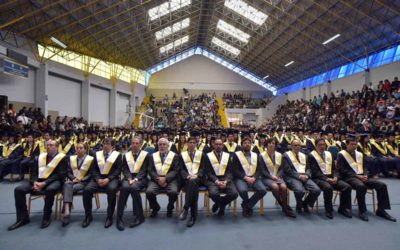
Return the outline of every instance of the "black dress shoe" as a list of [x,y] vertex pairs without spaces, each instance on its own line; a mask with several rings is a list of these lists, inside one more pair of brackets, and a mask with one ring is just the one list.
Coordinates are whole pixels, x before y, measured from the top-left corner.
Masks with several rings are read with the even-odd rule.
[[359,216],[361,220],[365,221],[369,221],[368,217],[366,212],[361,212],[363,213],[359,213]]
[[153,209],[152,210],[151,215],[150,213],[150,218],[154,218],[157,217],[158,212],[160,209],[159,205],[158,207],[157,207]]
[[329,211],[325,212],[326,217],[330,219],[333,219],[333,213],[331,212],[327,212]]
[[70,215],[66,215],[68,216],[64,216],[62,221],[62,225],[63,227],[67,226],[70,222]]
[[289,208],[291,207],[285,207],[287,208],[283,208],[282,210],[285,215],[292,218],[296,218],[296,216],[294,212]]
[[309,214],[310,214],[310,212],[307,202],[304,202],[304,200],[302,206],[304,213]]
[[249,217],[252,217],[253,215],[253,209],[251,208],[249,208],[248,213],[249,213]]
[[352,218],[352,214],[351,214],[350,210],[342,208],[339,208],[338,211],[338,213],[343,215],[344,216],[348,218]]
[[225,207],[220,207],[218,211],[217,215],[220,217],[224,216],[225,212]]
[[170,218],[172,217],[173,213],[173,209],[167,209],[167,217]]
[[82,227],[85,228],[89,226],[93,218],[92,219],[92,215],[87,215],[82,223]]
[[113,217],[112,216],[108,216],[110,217],[106,217],[108,218],[106,219],[104,227],[107,228],[109,228],[113,223]]
[[145,218],[143,217],[137,217],[130,223],[129,227],[132,228],[138,226],[144,222],[145,220]]
[[125,228],[124,222],[123,222],[122,218],[117,218],[117,221],[116,226],[119,231],[123,231]]
[[191,216],[187,221],[186,225],[188,226],[186,227],[191,227],[195,224],[196,218]]
[[376,215],[390,221],[396,222],[397,221],[396,218],[395,218],[391,216],[384,210],[377,210],[376,213]]
[[188,214],[188,210],[184,208],[180,214],[179,217],[180,220],[186,220]]
[[302,212],[302,207],[296,206],[296,212],[299,214],[303,213]]
[[47,228],[51,223],[51,219],[43,219],[40,226],[41,229]]
[[214,203],[212,207],[212,213],[216,213],[217,212],[219,207],[218,204]]
[[16,229],[29,223],[30,223],[30,219],[29,218],[25,218],[25,219],[20,220],[15,223],[12,225],[8,227],[8,231],[11,231]]

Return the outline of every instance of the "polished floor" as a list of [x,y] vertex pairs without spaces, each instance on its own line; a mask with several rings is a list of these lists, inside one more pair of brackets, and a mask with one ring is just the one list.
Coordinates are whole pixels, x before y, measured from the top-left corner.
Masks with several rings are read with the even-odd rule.
[[[295,219],[284,217],[276,205],[270,192],[264,197],[265,209],[265,215],[260,217],[255,209],[255,215],[249,219],[242,217],[240,211],[235,217],[229,209],[224,218],[218,218],[214,216],[207,217],[202,207],[197,222],[193,228],[187,228],[184,222],[179,221],[176,216],[172,218],[166,218],[165,211],[160,213],[158,218],[153,219],[147,218],[144,224],[137,228],[132,229],[128,227],[122,232],[118,231],[114,225],[108,229],[104,228],[105,213],[107,204],[105,195],[100,196],[101,209],[94,211],[94,220],[88,228],[81,228],[81,222],[84,217],[81,197],[76,197],[72,214],[71,224],[65,228],[61,227],[61,222],[53,220],[51,225],[46,229],[39,229],[43,204],[41,199],[32,202],[31,224],[10,232],[6,228],[15,221],[15,214],[13,190],[18,183],[5,182],[0,183],[0,249],[10,249],[14,250],[23,249],[59,250],[68,249],[163,249],[188,249],[192,250],[221,249],[305,249],[309,250],[314,249],[363,249],[400,250],[400,222],[393,223],[375,216],[372,212],[372,205],[371,196],[367,195],[370,222],[364,222],[357,218],[357,205],[353,206],[353,219],[348,219],[336,213],[334,220],[328,220],[324,215],[322,195],[319,199],[320,212],[314,212],[310,215],[300,215]],[[380,179],[388,185],[392,207],[390,214],[400,219],[400,179]],[[129,222],[131,214],[131,205],[129,204],[125,214],[125,221]],[[166,197],[160,196],[160,202],[165,210]],[[293,207],[294,198],[292,193],[291,202]],[[203,204],[201,195],[199,204]]]

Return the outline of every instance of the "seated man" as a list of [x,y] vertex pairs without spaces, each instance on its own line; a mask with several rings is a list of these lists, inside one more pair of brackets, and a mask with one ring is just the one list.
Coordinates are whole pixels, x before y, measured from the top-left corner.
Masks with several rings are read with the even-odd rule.
[[150,156],[147,152],[140,149],[142,144],[142,138],[136,136],[132,138],[131,145],[131,150],[126,153],[123,158],[123,170],[124,179],[120,191],[120,195],[118,203],[117,216],[117,227],[120,231],[124,230],[123,214],[128,199],[130,194],[132,197],[132,203],[134,219],[130,224],[130,227],[134,227],[139,225],[145,221],[140,191],[147,186],[147,174]]
[[118,188],[122,165],[122,157],[118,151],[114,151],[115,142],[110,138],[105,138],[103,141],[103,150],[96,152],[91,170],[92,180],[85,186],[83,194],[83,200],[85,212],[85,218],[82,223],[82,227],[86,227],[89,226],[92,220],[92,200],[94,192],[102,191],[106,192],[108,204],[107,211],[107,217],[105,223],[105,228],[109,228],[113,223],[113,219],[116,203],[116,193],[118,192]]
[[[233,173],[235,180],[235,184],[238,191],[242,199],[243,217],[251,217],[253,213],[253,208],[258,201],[263,198],[266,193],[266,188],[262,182],[261,177],[260,179],[261,171],[260,160],[258,154],[250,151],[251,147],[251,141],[250,137],[244,137],[241,142],[241,150],[236,152],[232,155],[233,159],[232,163],[233,169]],[[251,188],[255,191],[251,198],[249,198],[248,193],[249,188]]]
[[149,202],[150,207],[152,210],[150,217],[154,219],[157,215],[160,208],[156,198],[160,191],[162,189],[166,190],[169,200],[167,207],[167,217],[172,217],[172,213],[178,194],[178,173],[180,168],[179,163],[179,156],[173,152],[169,150],[169,141],[165,138],[161,138],[158,142],[158,151],[152,154],[149,165],[149,173],[151,180],[147,188],[146,192],[146,196]]
[[35,167],[32,169],[31,174],[30,181],[24,180],[20,185],[15,188],[14,192],[17,220],[17,222],[8,228],[9,231],[13,230],[30,222],[29,216],[26,203],[26,194],[33,192],[45,195],[42,223],[41,224],[41,228],[45,228],[49,226],[51,222],[52,207],[56,193],[61,190],[62,182],[65,177],[66,170],[68,166],[68,158],[63,154],[58,152],[58,143],[54,140],[49,140],[47,143],[47,153],[41,153],[35,163]]
[[333,190],[337,190],[340,191],[340,205],[338,211],[340,213],[347,217],[351,218],[351,186],[342,180],[339,179],[339,174],[337,169],[335,166],[332,155],[329,151],[326,151],[327,146],[325,140],[322,138],[320,138],[315,141],[316,146],[316,150],[313,150],[308,156],[307,161],[309,165],[312,175],[313,180],[321,189],[323,191],[326,217],[333,220],[333,203],[332,205]]
[[[212,207],[212,212],[215,213],[218,211],[218,216],[223,216],[225,213],[225,208],[227,204],[236,199],[238,195],[237,191],[233,182],[232,170],[232,161],[229,153],[223,151],[224,145],[221,139],[216,139],[213,146],[214,150],[207,154],[206,168],[207,174],[208,179],[207,184],[210,197],[214,202],[214,204]],[[220,195],[225,192],[224,196]]]
[[[291,142],[291,151],[289,151],[284,154],[282,166],[284,174],[283,173],[284,179],[288,187],[293,190],[296,200],[296,212],[301,213],[303,207],[304,213],[309,213],[309,207],[313,207],[313,206],[321,191],[317,185],[311,180],[311,171],[307,165],[306,156],[300,152],[300,142],[296,139]],[[309,192],[306,198],[302,200],[306,190]]]
[[376,215],[391,221],[396,221],[396,219],[388,214],[385,210],[390,208],[390,202],[386,184],[377,180],[368,178],[368,174],[365,168],[365,164],[362,153],[356,151],[357,143],[355,137],[349,136],[346,140],[346,149],[339,152],[337,163],[337,167],[339,170],[341,180],[342,179],[352,186],[352,188],[356,190],[356,197],[358,202],[359,212],[359,216],[363,221],[368,221],[367,210],[365,200],[365,196],[368,188],[376,190],[378,202],[378,208],[376,211]]
[[13,168],[15,172],[15,170],[20,164],[21,158],[22,160],[24,151],[20,143],[18,143],[18,137],[16,133],[10,133],[8,138],[8,142],[7,145],[3,145],[2,152],[2,154],[0,158],[0,181],[2,180],[4,176],[10,173],[13,173]]

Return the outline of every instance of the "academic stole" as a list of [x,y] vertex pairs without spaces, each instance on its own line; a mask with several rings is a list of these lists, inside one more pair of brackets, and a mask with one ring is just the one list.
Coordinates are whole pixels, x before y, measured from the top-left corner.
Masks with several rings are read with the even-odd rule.
[[363,157],[362,153],[355,151],[356,157],[356,159],[353,158],[347,151],[343,150],[339,152],[345,158],[347,162],[355,173],[358,174],[363,174]]
[[33,151],[34,153],[34,151],[38,145],[37,143],[33,142],[32,148],[31,146],[30,148],[28,144],[26,141],[25,148],[27,144],[28,146],[29,147],[24,150],[24,156],[26,157],[30,157],[32,153]]
[[198,146],[197,144],[196,146],[197,150],[203,151],[203,150],[205,146],[205,145],[206,144],[202,143]]
[[[305,173],[306,165],[306,157],[303,153],[299,152],[299,160],[296,157],[293,153],[292,151],[291,151],[286,152],[286,153],[294,166],[298,173],[303,174]],[[299,161],[300,160],[300,163]]]
[[335,142],[336,141],[332,140],[332,144],[327,138],[325,141],[326,145],[327,143],[327,148],[334,146],[335,146]]
[[131,151],[130,151],[125,154],[125,158],[127,162],[129,169],[132,174],[136,174],[139,173],[140,170],[146,157],[148,153],[149,152],[143,151],[141,151],[136,160],[136,162],[134,158]]
[[78,156],[76,155],[72,155],[74,156],[70,156],[70,164],[72,168],[74,177],[75,177],[80,180],[82,180],[86,175],[91,165],[94,158],[93,156],[87,155],[86,156],[84,160],[79,169],[78,168]]
[[119,155],[120,154],[116,151],[113,151],[106,161],[104,158],[104,155],[103,151],[97,151],[96,153],[96,157],[99,169],[101,174],[103,175],[107,175],[109,172],[112,166]]
[[395,156],[399,156],[398,152],[398,148],[397,146],[393,147],[392,145],[388,144],[386,146],[389,150],[391,153],[392,154]]
[[66,154],[68,153],[71,148],[73,144],[71,141],[69,142],[68,143],[63,149],[61,142],[60,144],[59,147],[59,152]]
[[257,168],[257,154],[253,152],[250,152],[251,154],[250,164],[242,151],[238,151],[234,153],[237,155],[237,156],[246,175],[247,176],[254,176]]
[[61,160],[65,157],[65,154],[61,153],[58,153],[47,165],[46,163],[47,157],[47,153],[43,153],[39,155],[38,163],[39,167],[38,176],[40,179],[47,179],[54,170],[58,165]]
[[281,165],[282,161],[282,154],[278,153],[280,152],[275,152],[275,165],[273,162],[268,153],[266,151],[262,153],[261,154],[262,158],[264,161],[271,175],[277,176],[277,174]]
[[14,150],[20,146],[20,144],[15,144],[15,145],[11,147],[12,146],[8,145],[3,147],[3,157],[6,158],[10,156]]
[[197,175],[200,166],[202,155],[202,151],[198,150],[196,150],[193,159],[193,163],[190,156],[189,155],[188,151],[182,152],[181,155],[185,164],[185,166],[187,170],[190,175]]
[[367,144],[364,148],[361,143],[358,143],[358,146],[361,148],[362,152],[368,156],[372,155],[371,154],[371,150],[370,145]]
[[279,145],[280,144],[281,144],[283,140],[283,137],[285,136],[281,135],[279,139],[279,135],[277,134],[275,134],[274,136],[277,140]]
[[236,143],[232,143],[232,146],[230,146],[228,142],[225,142],[224,144],[226,147],[229,153],[230,152],[234,152],[236,148],[237,144]]
[[217,176],[221,176],[225,175],[225,173],[229,160],[229,153],[223,152],[222,153],[221,162],[218,162],[218,160],[213,151],[207,154],[207,155],[213,168],[215,173]]
[[187,146],[186,142],[181,149],[181,147],[179,147],[179,143],[176,143],[175,146],[178,153],[181,153],[187,151],[188,144]]
[[383,155],[387,155],[387,149],[385,145],[383,145],[383,148],[378,144],[375,142],[371,142],[371,144],[375,146]]
[[322,158],[318,152],[314,150],[314,151],[311,152],[311,154],[319,165],[320,169],[324,175],[331,175],[332,173],[332,156],[330,152],[329,151],[325,151],[325,155],[324,159]]
[[171,166],[175,153],[171,151],[169,151],[169,152],[163,163],[162,162],[160,154],[160,152],[153,153],[153,158],[155,167],[158,175],[162,176],[166,176]]

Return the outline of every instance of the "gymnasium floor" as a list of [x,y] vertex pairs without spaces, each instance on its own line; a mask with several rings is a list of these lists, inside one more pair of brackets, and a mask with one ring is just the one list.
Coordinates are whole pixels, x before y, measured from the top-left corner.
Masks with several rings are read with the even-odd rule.
[[[1,182],[0,187],[0,249],[39,249],[43,250],[82,249],[164,249],[188,249],[192,250],[221,249],[269,249],[273,248],[286,249],[322,249],[326,250],[349,249],[363,249],[398,250],[400,246],[400,222],[393,223],[382,219],[372,214],[371,195],[366,195],[370,221],[364,222],[357,218],[357,206],[353,206],[353,219],[348,219],[336,213],[334,220],[327,220],[324,214],[322,194],[319,199],[320,211],[311,215],[299,215],[295,220],[282,216],[280,209],[274,205],[274,200],[271,193],[264,197],[265,207],[265,216],[259,216],[256,208],[254,217],[249,219],[241,217],[241,210],[235,217],[228,210],[224,218],[220,219],[214,216],[206,217],[202,204],[202,194],[199,203],[200,210],[198,220],[193,228],[186,228],[185,223],[178,220],[176,216],[172,218],[166,218],[165,213],[166,196],[159,198],[164,209],[156,219],[146,219],[145,223],[137,228],[132,229],[128,227],[122,232],[118,231],[114,225],[108,229],[104,228],[105,213],[107,204],[105,195],[101,195],[101,209],[94,211],[94,222],[86,229],[81,228],[81,222],[84,216],[81,198],[76,196],[70,224],[67,228],[61,228],[61,222],[53,220],[51,225],[46,229],[39,229],[43,204],[41,199],[32,202],[31,224],[10,232],[6,228],[15,222],[15,214],[13,190],[17,183]],[[400,179],[380,179],[388,184],[392,207],[390,214],[400,219]],[[131,203],[125,213],[125,222],[129,222],[131,214]],[[291,202],[293,207],[294,198],[292,193]]]

